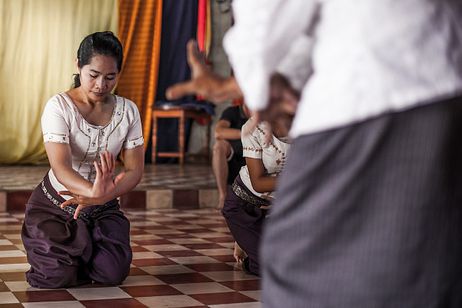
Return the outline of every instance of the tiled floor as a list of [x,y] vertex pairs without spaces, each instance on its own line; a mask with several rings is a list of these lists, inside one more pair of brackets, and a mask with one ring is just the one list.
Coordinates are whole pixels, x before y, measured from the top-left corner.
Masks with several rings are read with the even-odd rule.
[[193,307],[248,308],[259,307],[260,290],[259,281],[255,276],[247,275],[235,267],[232,255],[233,240],[220,213],[212,209],[184,210],[169,209],[165,210],[137,211],[131,210],[125,212],[131,222],[131,237],[134,256],[130,275],[122,285],[117,287],[109,287],[98,285],[89,285],[77,288],[53,290],[40,290],[32,288],[25,281],[24,272],[29,268],[20,237],[20,232],[23,214],[0,213],[0,303],[7,307],[144,307]]
[[[194,208],[215,207],[218,203],[218,194],[211,166],[206,164],[186,164],[182,166],[175,164],[157,165],[147,164],[141,181],[133,191],[121,197],[121,204],[123,208],[151,209],[182,208]],[[26,203],[32,191],[41,181],[43,177],[50,168],[46,165],[40,166],[0,166],[0,211],[23,211]]]
[[[204,164],[187,164],[183,166],[175,164],[167,164],[163,165],[147,164],[144,171],[143,178],[136,188],[138,190],[163,189],[189,189],[216,188],[215,180],[213,175],[211,166]],[[33,190],[41,180],[49,169],[49,165],[31,166],[0,166],[0,190],[8,191],[21,190]]]

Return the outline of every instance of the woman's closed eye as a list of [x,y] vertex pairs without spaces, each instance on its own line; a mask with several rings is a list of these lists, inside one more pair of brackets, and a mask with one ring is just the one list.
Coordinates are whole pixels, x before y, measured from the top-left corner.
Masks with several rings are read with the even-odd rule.
[[[115,76],[109,76],[105,77],[106,80],[111,81],[115,79]],[[89,74],[92,79],[95,79],[99,77],[99,75],[97,75]]]

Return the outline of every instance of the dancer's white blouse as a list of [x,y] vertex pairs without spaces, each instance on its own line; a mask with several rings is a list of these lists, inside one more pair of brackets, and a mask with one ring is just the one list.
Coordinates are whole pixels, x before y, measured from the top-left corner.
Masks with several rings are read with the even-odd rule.
[[[267,174],[273,176],[277,176],[284,168],[286,161],[287,153],[290,147],[290,145],[287,139],[279,139],[272,134],[265,122],[264,122],[257,125],[251,133],[243,133],[241,138],[243,147],[243,156],[261,160]],[[260,193],[255,191],[252,185],[247,165],[244,165],[239,172],[239,176],[246,187],[255,195],[261,198],[268,199],[273,199],[273,192]],[[248,132],[249,128],[253,125],[251,118],[242,126],[242,132]],[[270,138],[267,138],[267,134],[271,134]]]
[[[99,159],[99,154],[104,151],[108,151],[116,157],[122,149],[132,149],[144,144],[141,122],[139,112],[136,105],[131,101],[125,98],[119,96],[115,96],[116,102],[110,122],[103,126],[99,126],[88,123],[80,113],[70,97],[65,93],[61,93],[52,97],[46,104],[41,120],[44,142],[66,143],[70,145],[72,156],[72,167],[84,178],[89,181],[93,182],[96,176],[96,172],[92,162]],[[59,182],[50,168],[49,177],[52,184],[56,191],[67,190],[66,187]]]

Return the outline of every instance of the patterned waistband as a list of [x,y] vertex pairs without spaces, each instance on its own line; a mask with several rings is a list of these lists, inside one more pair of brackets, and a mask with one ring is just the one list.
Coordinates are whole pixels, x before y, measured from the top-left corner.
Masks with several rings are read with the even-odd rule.
[[243,184],[238,182],[242,181],[237,177],[234,181],[232,185],[232,189],[235,194],[240,198],[245,201],[253,205],[258,207],[265,206],[269,206],[270,202],[267,200],[260,198],[249,192],[247,190],[243,185]]
[[[61,204],[64,202],[64,198],[62,202],[52,195],[56,194],[50,183],[47,174],[44,179],[40,185],[43,192],[47,199],[53,204],[58,207],[65,212],[69,213],[73,217],[75,213],[76,206],[68,206],[64,208],[61,208]],[[85,223],[90,224],[94,221],[92,219],[104,211],[110,208],[119,209],[118,201],[114,199],[103,205],[99,206],[92,211],[88,212],[81,211],[79,214],[78,219],[82,219]]]

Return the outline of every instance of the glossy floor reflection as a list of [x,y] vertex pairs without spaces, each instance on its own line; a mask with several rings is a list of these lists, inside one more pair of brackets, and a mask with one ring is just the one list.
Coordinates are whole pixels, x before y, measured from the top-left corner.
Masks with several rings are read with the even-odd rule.
[[78,288],[54,290],[40,290],[30,287],[25,280],[24,272],[29,268],[20,237],[20,230],[23,217],[22,213],[0,213],[0,304],[4,307],[111,307],[197,307],[237,307],[248,308],[259,307],[260,289],[258,278],[246,274],[236,267],[232,255],[233,240],[220,213],[212,209],[186,210],[169,209],[165,210],[137,211],[131,210],[125,212],[131,222],[131,238],[134,255],[130,275],[121,286],[86,285]]

